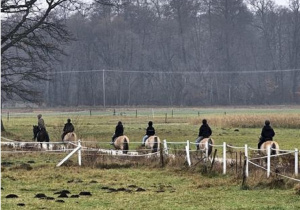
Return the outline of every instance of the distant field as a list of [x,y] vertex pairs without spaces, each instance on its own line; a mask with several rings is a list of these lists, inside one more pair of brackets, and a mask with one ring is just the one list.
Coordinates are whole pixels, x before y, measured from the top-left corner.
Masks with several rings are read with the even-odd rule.
[[142,108],[136,109],[132,108],[98,109],[75,109],[68,110],[56,109],[52,110],[48,109],[40,110],[2,110],[2,120],[7,131],[14,134],[19,139],[26,142],[32,138],[32,125],[37,124],[36,114],[42,113],[51,139],[51,141],[60,141],[60,137],[64,125],[68,117],[72,119],[76,132],[80,139],[87,141],[105,142],[109,142],[118,121],[122,121],[125,128],[125,133],[133,142],[140,142],[147,126],[148,121],[152,120],[157,133],[161,138],[170,141],[183,141],[196,139],[202,119],[206,118],[213,131],[212,137],[219,143],[225,142],[240,146],[246,144],[255,147],[265,120],[269,119],[276,132],[275,139],[281,144],[283,148],[289,149],[300,148],[300,141],[298,141],[300,134],[300,108],[294,107],[274,107],[270,108],[153,108]]
[[[68,154],[61,154],[40,152],[34,153],[1,154],[1,209],[10,209],[104,209],[213,209],[217,210],[222,209],[300,209],[300,184],[295,181],[279,178],[273,175],[268,180],[264,171],[250,171],[250,175],[247,180],[248,190],[241,190],[242,176],[242,168],[229,167],[227,175],[222,175],[222,166],[216,164],[211,172],[207,172],[207,166],[204,162],[188,167],[186,163],[184,154],[179,162],[168,162],[163,169],[156,158],[148,160],[100,156],[93,154],[83,154],[82,167],[78,167],[76,155],[62,167],[56,167],[57,163]],[[276,132],[275,138],[280,144],[282,149],[289,149],[300,148],[300,108],[294,107],[274,107],[270,108],[201,108],[165,108],[115,109],[97,110],[81,109],[63,110],[59,109],[51,110],[2,110],[2,119],[6,130],[2,136],[23,141],[31,141],[32,135],[32,125],[37,124],[36,114],[42,113],[52,142],[59,141],[66,118],[71,118],[76,132],[82,141],[91,141],[105,148],[112,148],[108,143],[114,131],[115,126],[120,119],[124,123],[125,133],[133,142],[140,142],[149,120],[153,121],[157,134],[163,139],[176,142],[189,140],[194,141],[198,134],[198,130],[203,118],[207,119],[213,131],[213,137],[218,145],[225,142],[238,146],[248,145],[255,148],[265,119],[269,119]],[[67,198],[59,198],[57,193],[63,190],[71,191]],[[39,192],[46,195],[45,199],[34,198]],[[16,194],[19,198],[5,198],[10,194]],[[80,195],[76,198],[82,192],[90,192],[91,196]],[[17,206],[24,203],[25,207]],[[64,203],[56,202],[61,199]]]

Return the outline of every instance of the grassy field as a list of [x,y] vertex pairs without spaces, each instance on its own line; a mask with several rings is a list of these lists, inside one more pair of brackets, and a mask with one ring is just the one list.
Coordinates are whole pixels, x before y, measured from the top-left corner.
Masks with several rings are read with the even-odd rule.
[[[222,169],[217,164],[212,171],[207,171],[207,165],[202,163],[188,167],[184,160],[174,163],[169,162],[163,169],[157,159],[145,160],[134,160],[126,158],[111,158],[107,156],[98,156],[94,154],[83,154],[83,166],[79,167],[75,156],[61,167],[56,167],[57,163],[67,155],[41,152],[33,153],[1,154],[1,209],[151,209],[300,209],[300,185],[295,181],[279,178],[273,175],[267,180],[265,173],[259,170],[250,172],[246,187],[242,187],[241,167],[238,174],[234,169],[228,169],[228,175],[222,175]],[[194,140],[197,136],[202,119],[206,118],[213,131],[213,137],[218,145],[226,142],[236,146],[243,146],[247,144],[252,147],[256,147],[259,135],[265,119],[269,119],[276,133],[275,139],[280,143],[282,149],[289,149],[300,148],[299,136],[300,118],[300,108],[294,107],[274,107],[272,108],[227,108],[205,109],[192,108],[186,109],[181,108],[139,109],[110,109],[44,110],[2,110],[2,119],[7,132],[2,132],[3,137],[25,141],[31,141],[32,135],[32,125],[37,124],[37,114],[42,112],[51,141],[59,141],[63,126],[67,118],[71,118],[77,134],[82,141],[91,141],[101,147],[110,148],[109,142],[114,131],[115,126],[119,120],[123,122],[126,134],[132,142],[140,142],[149,120],[153,120],[156,131],[160,138],[169,141],[179,141]],[[64,190],[69,190],[68,198],[59,198],[59,194],[54,194]],[[43,199],[34,197],[41,192],[47,197]],[[16,194],[19,198],[5,198],[10,194]],[[87,191],[92,195],[78,195]]]

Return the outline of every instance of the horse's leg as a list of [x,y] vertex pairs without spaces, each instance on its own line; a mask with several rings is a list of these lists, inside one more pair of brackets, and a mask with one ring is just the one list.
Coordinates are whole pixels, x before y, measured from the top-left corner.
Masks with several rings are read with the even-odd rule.
[[154,137],[154,142],[152,150],[152,153],[154,153],[158,151],[158,144],[157,137]]
[[124,138],[123,145],[123,154],[127,154],[128,150],[129,150],[129,146],[126,138]]

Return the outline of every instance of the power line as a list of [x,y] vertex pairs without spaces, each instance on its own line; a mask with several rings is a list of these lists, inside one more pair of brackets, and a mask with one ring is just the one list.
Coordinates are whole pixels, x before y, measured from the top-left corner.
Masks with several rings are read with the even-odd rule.
[[82,70],[68,71],[64,71],[52,72],[49,74],[61,74],[80,73],[87,73],[104,72],[108,72],[127,73],[135,73],[146,74],[144,73],[153,74],[183,74],[181,75],[190,74],[244,74],[263,73],[277,73],[292,72],[296,72],[300,71],[300,69],[286,69],[266,70],[261,70],[241,71],[206,71],[202,72],[198,71],[185,71],[181,72],[171,71],[147,71],[127,70],[123,70],[119,69],[111,70],[103,69],[99,69],[95,70],[94,69],[90,70]]

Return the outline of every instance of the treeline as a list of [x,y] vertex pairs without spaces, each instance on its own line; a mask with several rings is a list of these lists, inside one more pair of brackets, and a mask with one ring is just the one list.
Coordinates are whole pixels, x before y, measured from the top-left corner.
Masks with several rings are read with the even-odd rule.
[[50,106],[69,106],[88,105],[92,106],[133,105],[195,106],[200,105],[245,105],[276,104],[297,104],[300,100],[299,72],[300,68],[300,0],[291,0],[288,7],[280,7],[271,0],[128,0],[103,1],[99,0],[92,3],[92,8],[84,13],[77,13],[66,17],[68,29],[73,33],[75,40],[64,49],[69,56],[61,57],[61,63],[53,65],[52,80],[43,85],[45,103]]

